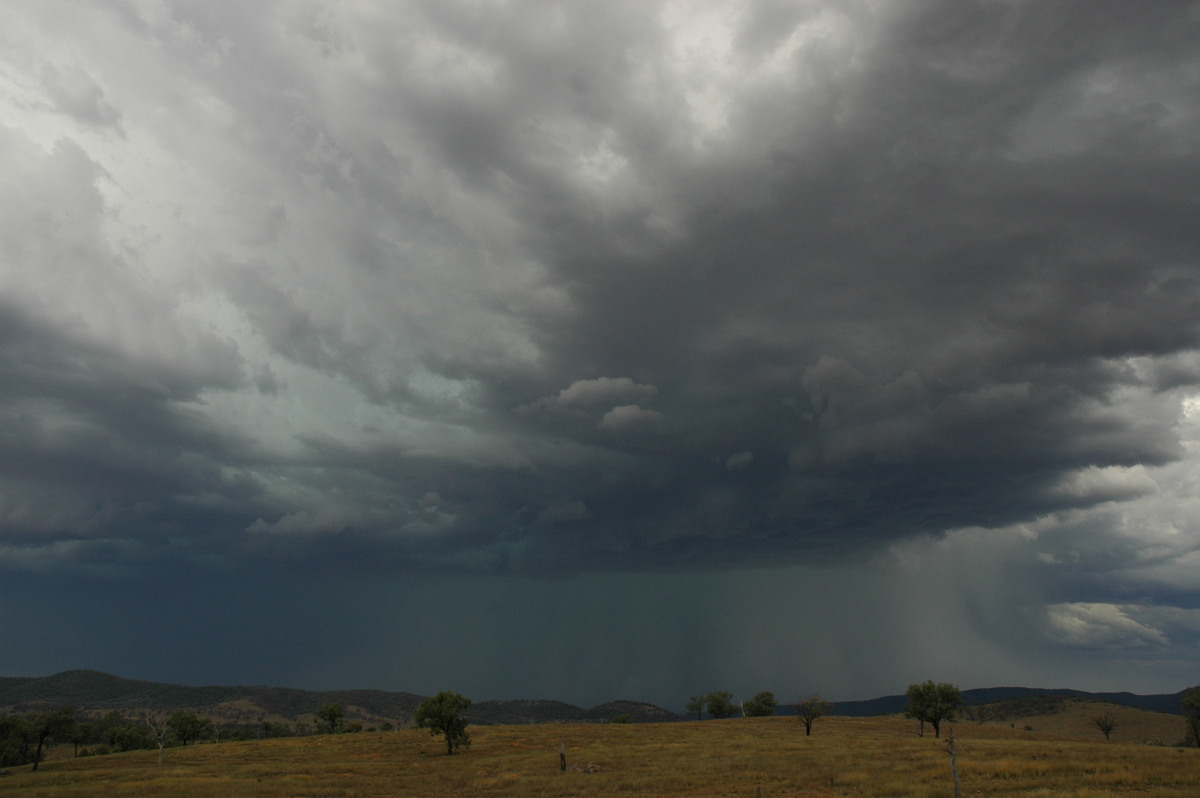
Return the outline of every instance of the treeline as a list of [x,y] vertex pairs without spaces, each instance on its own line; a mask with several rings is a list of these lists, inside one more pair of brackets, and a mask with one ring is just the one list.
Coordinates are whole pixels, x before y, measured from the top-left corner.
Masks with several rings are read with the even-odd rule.
[[706,710],[713,719],[723,719],[739,714],[746,717],[757,717],[773,715],[778,704],[773,694],[769,691],[761,691],[747,701],[739,700],[735,705],[733,694],[727,691],[716,691],[707,694],[692,696],[686,706],[688,713],[696,713],[697,720],[701,720],[701,713]]
[[[363,723],[345,721],[341,705],[329,704],[318,710],[314,726],[302,722],[291,724],[265,720],[254,723],[218,723],[189,711],[176,711],[168,716],[147,713],[134,717],[115,710],[96,717],[81,715],[75,709],[66,707],[40,713],[0,715],[0,767],[33,764],[35,770],[49,744],[73,745],[72,755],[76,757],[187,745],[199,742],[237,741],[298,736],[320,733],[352,733],[364,731]],[[366,731],[395,729],[394,723],[385,722],[378,726],[367,727]]]
[[[702,719],[702,714],[705,710],[713,719],[724,719],[739,713],[744,717],[763,717],[773,715],[779,704],[771,691],[761,691],[748,700],[740,700],[735,704],[731,693],[727,691],[716,691],[708,694],[692,696],[686,706],[688,713],[695,713],[697,721]],[[834,705],[816,692],[797,700],[792,706],[793,710],[805,727],[805,735],[811,735],[813,724],[815,720],[829,713]]]

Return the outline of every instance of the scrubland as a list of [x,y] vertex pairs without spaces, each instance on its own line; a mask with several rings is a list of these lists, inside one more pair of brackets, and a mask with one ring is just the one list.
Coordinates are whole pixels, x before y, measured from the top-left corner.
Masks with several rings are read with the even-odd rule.
[[[447,756],[441,740],[416,730],[197,745],[169,749],[160,768],[156,750],[78,759],[52,758],[36,774],[22,766],[0,777],[0,795],[45,798],[188,796],[223,798],[330,798],[334,796],[602,796],[949,796],[953,790],[945,737],[917,736],[914,722],[897,718],[820,718],[809,738],[794,717],[653,724],[578,724],[471,727],[472,747],[459,755]],[[954,724],[963,796],[1195,796],[1200,794],[1200,750],[1118,739],[1106,743],[1094,729],[1089,735],[1026,731],[1020,726],[958,722]],[[565,743],[569,770],[560,772],[558,746]],[[1166,716],[1180,732],[1183,720]]]

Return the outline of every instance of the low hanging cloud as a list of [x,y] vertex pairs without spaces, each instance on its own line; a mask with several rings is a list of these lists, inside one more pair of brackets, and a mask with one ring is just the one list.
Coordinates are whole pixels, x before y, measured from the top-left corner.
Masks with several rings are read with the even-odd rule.
[[579,501],[562,501],[554,504],[539,512],[534,523],[540,526],[551,526],[568,523],[590,520],[592,516],[583,502]]
[[725,460],[725,468],[730,471],[739,471],[748,467],[754,461],[754,456],[752,452],[748,451],[743,451],[732,454]]
[[622,405],[613,408],[604,414],[598,425],[600,429],[616,430],[639,426],[651,425],[660,420],[663,416],[661,412],[642,408],[637,405]]
[[558,408],[594,408],[598,406],[611,405],[619,402],[636,400],[643,401],[653,398],[658,392],[655,386],[636,383],[628,377],[613,378],[602,377],[594,379],[577,380],[554,395],[542,397],[533,403],[517,408],[517,412],[525,414]]

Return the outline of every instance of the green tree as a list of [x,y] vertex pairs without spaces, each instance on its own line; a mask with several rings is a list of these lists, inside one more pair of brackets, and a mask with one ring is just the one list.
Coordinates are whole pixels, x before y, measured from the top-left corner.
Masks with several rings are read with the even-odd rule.
[[321,707],[315,714],[315,720],[319,729],[323,722],[327,728],[327,733],[332,734],[336,731],[345,714],[342,705],[337,703],[330,703]]
[[1196,746],[1200,748],[1200,684],[1185,691],[1181,699],[1182,709],[1186,721],[1190,739]]
[[85,743],[92,739],[96,733],[96,727],[91,723],[77,723],[71,731],[66,740],[74,745],[73,757],[78,757],[80,745]]
[[701,720],[701,714],[705,704],[706,698],[705,696],[692,696],[686,705],[686,710],[689,714],[694,712],[697,716],[697,721]]
[[129,723],[125,723],[121,725],[107,725],[101,736],[102,742],[111,749],[122,752],[153,747],[154,742],[148,726]]
[[38,715],[31,723],[33,737],[36,741],[36,747],[33,759],[33,771],[37,770],[40,762],[41,754],[45,742],[52,739],[68,740],[77,723],[73,709],[69,707],[64,707],[59,709]]
[[770,691],[761,691],[755,695],[748,701],[744,703],[743,708],[745,716],[750,717],[761,717],[773,715],[777,704],[775,697]]
[[416,709],[413,718],[416,728],[426,728],[430,730],[431,735],[444,734],[448,755],[454,754],[459,747],[470,747],[470,738],[466,731],[467,721],[461,714],[472,704],[470,700],[454,692],[442,691],[434,696],[426,698]]
[[27,719],[14,715],[0,716],[0,767],[5,767],[25,764],[30,760],[29,747],[33,734],[33,729]]
[[799,700],[795,706],[796,712],[805,726],[807,736],[811,735],[811,728],[816,719],[828,713],[832,705],[816,692]]
[[953,720],[962,702],[961,693],[958,687],[952,684],[927,681],[923,683],[910,685],[907,690],[907,704],[904,717],[914,718],[920,721],[923,735],[924,724],[929,723],[934,729],[936,737],[940,737],[940,725],[943,720]]
[[705,698],[706,707],[710,716],[715,719],[721,719],[730,717],[733,713],[735,708],[732,702],[732,694],[727,691],[717,691],[708,694]]
[[167,719],[166,723],[173,735],[185,746],[191,742],[206,736],[211,733],[211,721],[200,717],[192,712],[181,710],[175,712]]

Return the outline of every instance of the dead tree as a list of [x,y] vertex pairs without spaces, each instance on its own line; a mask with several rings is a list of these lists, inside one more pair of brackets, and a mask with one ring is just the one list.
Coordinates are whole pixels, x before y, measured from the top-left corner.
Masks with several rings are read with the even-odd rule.
[[158,747],[158,765],[161,766],[163,761],[165,743],[171,732],[171,730],[166,720],[147,714],[144,719],[151,731],[151,735],[156,742]]

